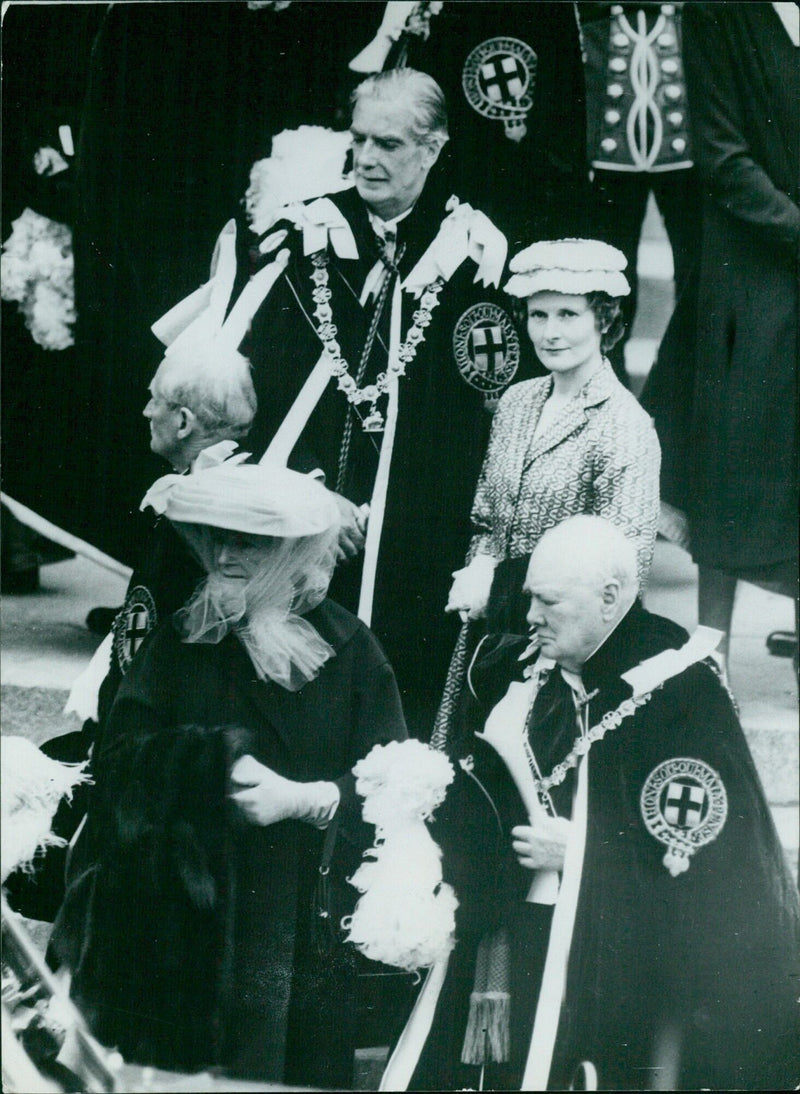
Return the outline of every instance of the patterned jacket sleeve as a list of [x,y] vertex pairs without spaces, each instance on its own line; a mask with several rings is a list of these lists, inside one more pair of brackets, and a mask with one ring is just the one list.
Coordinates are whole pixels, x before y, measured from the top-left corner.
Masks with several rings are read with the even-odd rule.
[[471,521],[475,531],[471,540],[467,558],[468,563],[478,554],[488,554],[500,560],[503,554],[495,548],[499,518],[493,496],[496,479],[496,466],[499,454],[503,451],[513,430],[513,411],[516,399],[510,398],[516,385],[512,386],[501,398],[494,414],[488,446],[478,481],[471,514]]
[[605,425],[600,420],[595,435],[593,500],[592,513],[624,527],[626,534],[634,541],[637,551],[639,581],[644,584],[652,559],[658,523],[659,501],[660,446],[652,421],[642,413],[617,417],[614,407],[608,407],[615,420]]

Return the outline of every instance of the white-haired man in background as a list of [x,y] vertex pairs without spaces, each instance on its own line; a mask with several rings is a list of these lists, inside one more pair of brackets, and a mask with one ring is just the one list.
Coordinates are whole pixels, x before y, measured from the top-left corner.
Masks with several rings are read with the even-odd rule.
[[[579,1082],[589,1089],[793,1088],[798,1080],[797,1045],[798,903],[794,888],[734,706],[710,656],[719,634],[701,627],[691,639],[673,622],[645,611],[637,597],[636,552],[623,530],[595,516],[574,516],[546,533],[533,552],[525,582],[532,639],[489,634],[475,653],[460,742],[454,747],[456,778],[432,825],[444,853],[443,872],[460,900],[454,949],[429,1029],[408,1027],[389,1066],[385,1089],[404,1089],[397,1076],[403,1074],[411,1089],[569,1089]],[[418,1059],[405,1055],[407,1045],[426,1043]]]
[[[102,631],[112,628],[88,667],[74,683],[66,708],[83,719],[83,729],[46,741],[41,749],[52,758],[67,762],[85,761],[110,710],[120,684],[139,648],[156,623],[178,609],[205,575],[203,569],[166,520],[148,518],[142,526],[132,524],[131,538],[138,538],[139,556],[121,608],[93,608],[89,615],[103,620]],[[248,361],[234,349],[214,340],[201,344],[187,340],[166,353],[150,382],[150,397],[143,412],[150,424],[151,449],[179,473],[186,473],[204,451],[211,450],[205,459],[223,460],[249,428],[257,407]],[[52,921],[63,897],[65,848],[56,846],[38,857],[34,871],[13,874],[6,885],[11,906],[33,918]],[[54,833],[70,840],[85,813],[88,788],[78,787],[71,802],[63,801],[54,819]]]
[[169,462],[176,471],[186,471],[202,450],[224,440],[238,440],[247,434],[256,412],[257,405],[248,360],[234,349],[213,341],[202,345],[176,346],[160,363],[149,386],[150,398],[143,411],[150,424],[151,450]]
[[[150,384],[150,398],[142,412],[149,423],[151,451],[165,459],[177,473],[187,473],[199,458],[202,462],[219,461],[230,455],[250,428],[258,407],[248,360],[220,339],[202,344],[189,340],[171,347],[159,365]],[[114,618],[111,670],[101,691],[100,718],[110,706],[119,683],[143,641],[158,621],[179,608],[204,574],[201,566],[166,522],[156,518],[151,535],[146,536],[123,605]]]

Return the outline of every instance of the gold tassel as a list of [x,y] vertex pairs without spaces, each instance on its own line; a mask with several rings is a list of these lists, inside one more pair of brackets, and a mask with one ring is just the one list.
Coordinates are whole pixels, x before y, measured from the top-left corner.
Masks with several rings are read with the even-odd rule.
[[488,1062],[506,1062],[509,1057],[509,1048],[510,996],[508,992],[487,991],[489,992],[473,992],[470,997],[470,1011],[460,1061],[465,1064],[482,1065]]

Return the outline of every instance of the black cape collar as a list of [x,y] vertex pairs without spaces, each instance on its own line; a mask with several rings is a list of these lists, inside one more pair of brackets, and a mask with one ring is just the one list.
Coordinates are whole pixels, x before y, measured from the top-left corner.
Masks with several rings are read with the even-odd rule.
[[[400,266],[402,274],[408,273],[431,243],[447,213],[445,206],[448,198],[434,169],[410,214],[397,224],[398,245],[405,244],[405,251]],[[337,206],[349,223],[355,239],[360,261],[368,258],[371,263],[377,254],[377,248],[366,205],[357,192],[356,187],[330,196],[330,200]]]
[[688,635],[684,629],[670,620],[646,611],[638,597],[622,620],[584,665],[580,675],[587,693],[597,688],[603,689],[613,682],[619,681],[621,674],[667,649],[678,649],[687,641]]

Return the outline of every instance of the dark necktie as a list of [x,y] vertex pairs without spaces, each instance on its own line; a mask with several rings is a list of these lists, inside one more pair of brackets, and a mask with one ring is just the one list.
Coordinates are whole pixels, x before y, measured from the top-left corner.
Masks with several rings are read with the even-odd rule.
[[[579,730],[573,690],[563,677],[560,668],[556,665],[539,691],[532,706],[528,721],[528,737],[542,777],[548,776],[555,764],[561,762],[570,750]],[[571,772],[563,784],[551,790],[551,797],[558,812],[568,816],[571,810],[572,782]]]

